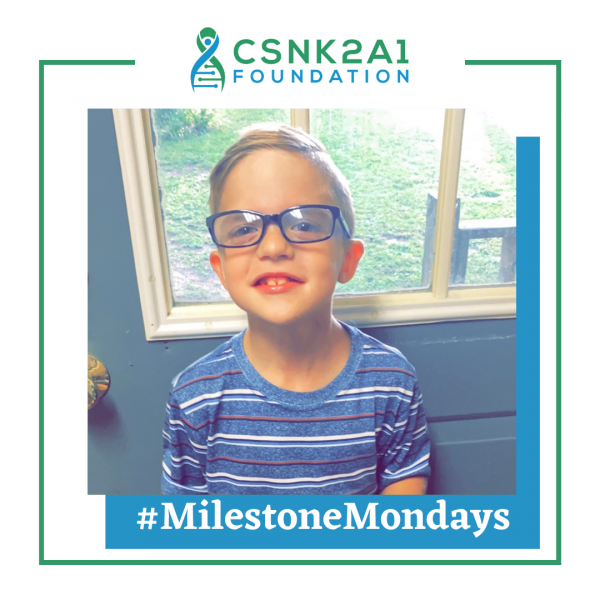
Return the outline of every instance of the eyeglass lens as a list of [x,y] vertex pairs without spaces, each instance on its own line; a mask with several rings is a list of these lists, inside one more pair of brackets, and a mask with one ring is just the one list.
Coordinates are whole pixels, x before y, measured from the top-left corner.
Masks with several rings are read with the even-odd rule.
[[[334,223],[333,215],[329,210],[316,207],[301,207],[285,213],[282,217],[281,223],[286,236],[289,240],[296,242],[314,242],[326,239],[332,234]],[[220,216],[214,221],[213,228],[218,243],[227,246],[242,246],[254,244],[260,239],[264,225],[263,219],[257,214],[241,211]]]

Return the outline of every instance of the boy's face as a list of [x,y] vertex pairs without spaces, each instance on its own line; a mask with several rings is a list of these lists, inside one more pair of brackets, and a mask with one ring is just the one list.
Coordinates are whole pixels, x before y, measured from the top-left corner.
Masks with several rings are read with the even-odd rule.
[[[212,266],[235,303],[252,317],[280,325],[289,324],[305,316],[326,317],[331,313],[331,302],[337,281],[345,282],[350,280],[364,251],[363,243],[358,240],[345,241],[338,222],[333,236],[327,240],[308,244],[289,243],[282,235],[278,226],[271,222],[260,244],[244,248],[222,248],[211,253],[210,260]],[[272,150],[260,150],[242,159],[232,170],[226,179],[218,212],[233,210],[251,210],[266,214],[278,213],[290,207],[307,204],[323,204],[336,206],[326,181],[318,169],[306,159],[294,153]],[[272,287],[255,285],[256,280],[266,273],[287,273],[302,282],[297,285],[283,286],[283,291],[273,292]]]

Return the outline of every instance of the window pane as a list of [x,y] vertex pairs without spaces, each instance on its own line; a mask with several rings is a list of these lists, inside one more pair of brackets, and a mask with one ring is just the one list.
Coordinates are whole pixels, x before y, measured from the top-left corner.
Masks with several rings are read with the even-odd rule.
[[354,278],[346,284],[337,284],[336,295],[384,292],[429,287],[430,277],[431,253],[424,253],[427,228],[432,243],[434,221],[427,227],[428,196],[437,195],[444,116],[444,110],[314,109],[310,115],[311,132],[322,141],[336,164],[349,181],[356,214],[356,237],[365,242],[365,252]]
[[155,152],[173,299],[175,305],[198,303],[231,301],[229,295],[224,289],[209,263],[209,254],[214,248],[204,221],[209,214],[209,188],[208,179],[211,169],[222,156],[227,148],[238,139],[240,130],[249,125],[259,122],[276,121],[290,123],[289,109],[156,109],[151,111],[153,129],[155,138]]
[[465,117],[457,207],[460,217],[455,231],[450,284],[455,285],[486,285],[516,281],[516,130],[518,126],[517,116],[509,112],[466,110]]

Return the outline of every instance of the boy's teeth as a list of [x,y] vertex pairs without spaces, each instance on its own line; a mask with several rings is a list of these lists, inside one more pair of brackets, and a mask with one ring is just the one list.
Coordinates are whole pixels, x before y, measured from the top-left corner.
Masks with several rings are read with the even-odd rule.
[[268,278],[266,281],[266,285],[270,286],[281,285],[287,282],[289,280],[286,278]]

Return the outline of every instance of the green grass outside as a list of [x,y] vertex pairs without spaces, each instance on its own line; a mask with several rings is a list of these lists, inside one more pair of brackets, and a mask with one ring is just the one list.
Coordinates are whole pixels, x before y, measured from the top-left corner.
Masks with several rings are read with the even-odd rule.
[[[311,130],[325,145],[335,162],[349,181],[356,213],[356,236],[365,242],[366,252],[352,281],[337,288],[336,293],[349,294],[397,291],[420,287],[427,202],[427,192],[437,193],[440,158],[441,132],[433,134],[422,128],[391,124],[384,111],[350,110],[311,111]],[[199,134],[187,133],[181,138],[156,126],[156,157],[174,298],[177,303],[193,303],[230,300],[209,264],[208,257],[213,245],[204,223],[208,213],[208,176],[212,167],[238,137],[240,129],[251,123],[271,121],[289,122],[289,111],[284,109],[222,109],[211,111],[209,126]],[[474,161],[463,160],[460,177],[461,219],[488,219],[515,216],[516,162],[515,145],[503,129],[491,123],[484,123],[480,143],[482,150]],[[495,283],[498,274],[501,239],[471,241],[466,284]]]

